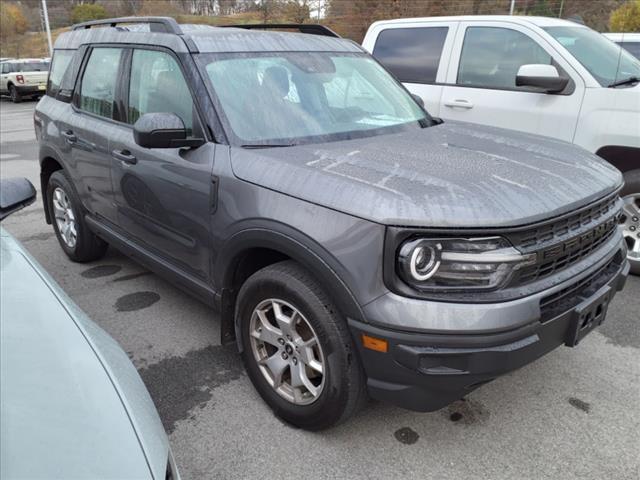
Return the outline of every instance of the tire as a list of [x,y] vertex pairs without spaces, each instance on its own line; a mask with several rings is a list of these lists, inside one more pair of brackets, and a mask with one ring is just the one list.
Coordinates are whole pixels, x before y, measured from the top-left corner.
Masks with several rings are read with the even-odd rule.
[[19,103],[23,100],[20,94],[14,85],[10,85],[9,88],[9,94],[11,99],[13,103]]
[[[236,305],[236,319],[240,328],[242,347],[242,357],[249,376],[256,389],[275,414],[286,422],[300,428],[313,431],[325,429],[344,421],[357,411],[366,398],[364,376],[358,357],[345,321],[316,280],[305,270],[293,261],[286,261],[266,267],[252,275],[243,285],[239,293]],[[266,337],[271,337],[278,322],[274,321],[272,299],[280,302],[282,313],[298,321],[296,334],[301,332],[302,341],[293,337],[292,343],[284,339],[286,330],[276,327],[286,345],[264,343],[266,348],[261,351],[256,345],[262,341],[253,337],[250,332],[257,332],[256,325],[265,325],[258,320],[257,309],[267,309],[266,317],[272,328]],[[294,366],[317,377],[305,376],[317,393],[315,397],[306,386],[300,386],[298,390],[303,392],[297,399],[285,398],[286,385],[277,390],[264,372],[267,367],[258,364],[260,352],[278,361],[288,352],[288,365],[282,374],[284,386],[289,376],[289,386],[294,385]],[[319,348],[314,347],[311,355],[303,349],[293,349],[305,340],[313,344],[310,338],[317,339]],[[314,361],[322,363],[322,374],[308,366]],[[297,310],[302,317],[293,315],[292,309]]]
[[640,170],[633,170],[624,173],[625,185],[621,193],[625,203],[621,224],[622,231],[629,250],[627,258],[630,263],[630,272],[635,275],[640,275]]
[[[63,169],[53,172],[48,182],[46,198],[48,208],[51,213],[53,227],[57,238],[63,250],[70,259],[76,262],[89,262],[103,257],[108,247],[107,243],[90,231],[84,219],[84,210],[77,194]],[[63,212],[67,217],[58,219],[56,215]],[[72,242],[73,234],[63,232],[73,232],[75,229],[75,238]],[[70,228],[69,223],[73,223],[74,229]],[[69,230],[65,230],[65,226],[69,226]],[[61,191],[63,196],[59,196]]]

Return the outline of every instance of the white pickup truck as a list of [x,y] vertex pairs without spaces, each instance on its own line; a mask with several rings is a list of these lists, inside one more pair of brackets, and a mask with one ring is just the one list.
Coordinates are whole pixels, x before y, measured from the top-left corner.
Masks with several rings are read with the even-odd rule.
[[640,274],[640,61],[605,37],[583,25],[561,19],[521,16],[461,16],[418,18],[380,21],[371,25],[362,44],[413,93],[421,98],[430,114],[445,120],[456,120],[517,130],[551,137],[577,144],[607,160],[624,173],[625,186],[622,192],[626,202],[622,223],[633,271]]
[[9,95],[11,99],[14,103],[18,103],[25,97],[38,97],[45,94],[49,67],[49,62],[43,59],[12,59],[0,63],[0,94]]

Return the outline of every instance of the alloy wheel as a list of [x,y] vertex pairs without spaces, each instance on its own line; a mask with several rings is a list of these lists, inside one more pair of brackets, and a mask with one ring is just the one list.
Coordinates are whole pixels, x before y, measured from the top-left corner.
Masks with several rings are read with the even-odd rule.
[[640,262],[640,194],[632,194],[623,198],[624,202],[623,211],[620,220],[620,224],[625,242],[626,242],[628,250],[628,259],[633,262]]
[[325,359],[318,337],[310,323],[298,309],[283,300],[275,299],[268,299],[261,302],[253,311],[249,327],[250,340],[252,352],[262,374],[268,383],[281,397],[296,405],[308,405],[316,401],[322,392],[325,382]]
[[58,230],[62,239],[66,246],[72,249],[75,248],[77,241],[77,229],[76,220],[68,197],[65,191],[61,187],[56,187],[52,196],[52,201],[53,211]]

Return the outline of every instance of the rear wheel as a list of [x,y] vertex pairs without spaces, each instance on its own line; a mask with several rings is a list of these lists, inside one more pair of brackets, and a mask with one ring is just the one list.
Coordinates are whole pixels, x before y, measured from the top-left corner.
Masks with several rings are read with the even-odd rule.
[[621,193],[624,201],[624,205],[620,223],[621,229],[628,249],[628,253],[627,257],[630,263],[631,273],[636,275],[640,275],[640,170],[633,170],[624,174],[625,186]]
[[14,85],[10,85],[9,88],[9,94],[11,99],[13,103],[20,103],[22,100],[22,98],[16,87]]
[[355,412],[365,398],[363,374],[346,323],[316,280],[295,262],[287,261],[266,267],[250,277],[239,291],[236,313],[240,327],[243,350],[242,356],[249,376],[257,390],[276,415],[295,426],[309,430],[320,430],[334,425],[346,419]]
[[108,245],[102,240],[89,230],[84,219],[83,209],[79,199],[63,170],[58,170],[52,174],[49,180],[47,191],[47,200],[55,233],[61,246],[69,258],[78,262],[87,262],[101,258],[106,252]]

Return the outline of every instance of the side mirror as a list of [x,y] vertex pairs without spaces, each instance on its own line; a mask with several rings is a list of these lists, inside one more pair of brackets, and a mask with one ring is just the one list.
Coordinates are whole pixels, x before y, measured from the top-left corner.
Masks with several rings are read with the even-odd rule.
[[181,118],[173,113],[148,113],[141,116],[135,123],[133,127],[134,140],[139,146],[147,148],[166,148],[197,147],[205,143],[205,140],[200,138],[188,138],[185,126]]
[[25,178],[9,178],[0,180],[0,221],[15,212],[33,203],[36,197],[36,190],[29,180]]
[[529,64],[527,65],[522,65],[519,69],[516,76],[516,86],[527,86],[539,88],[548,93],[556,93],[562,91],[567,86],[569,79],[560,76],[555,66],[542,64]]
[[421,96],[418,95],[414,93],[411,93],[411,95],[415,102],[419,104],[424,110],[425,107],[425,105],[424,101]]

